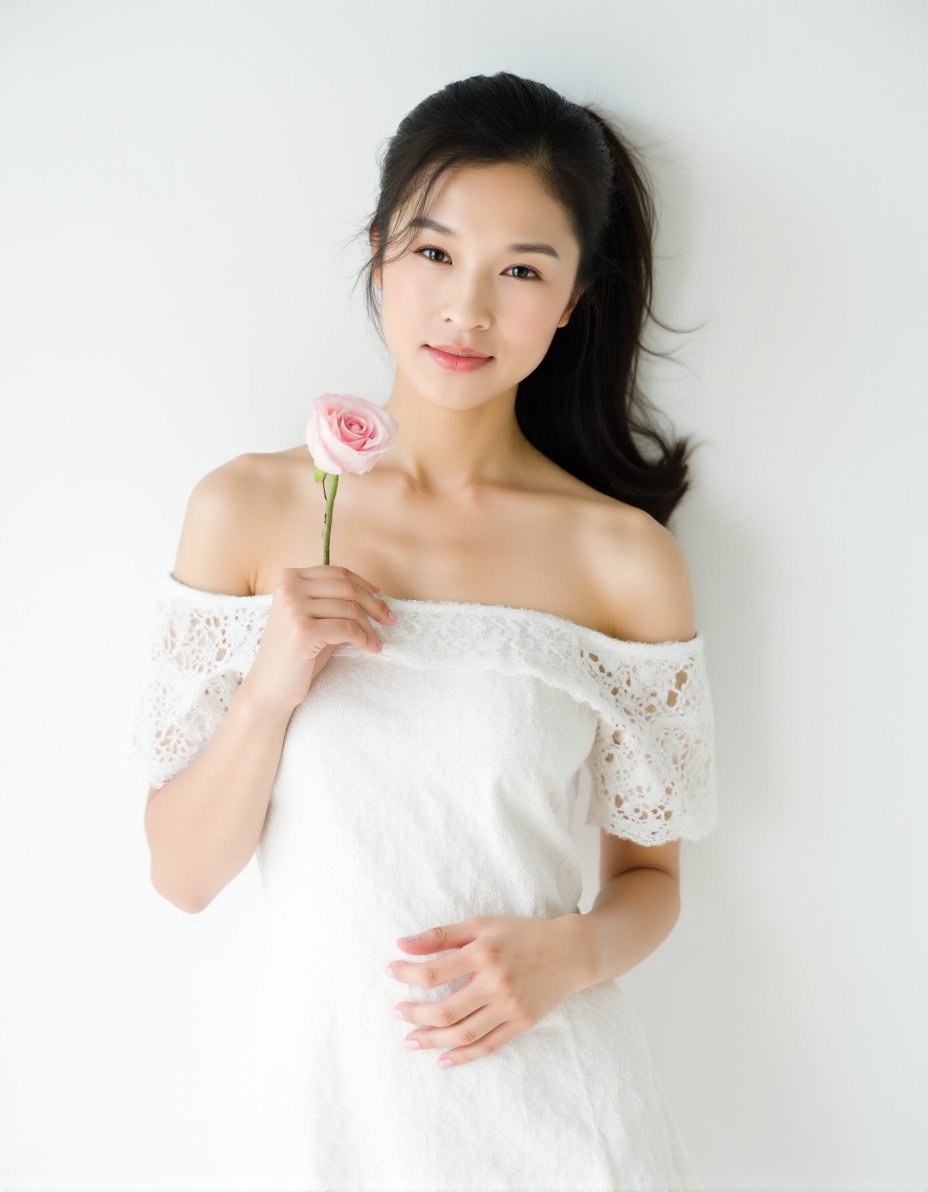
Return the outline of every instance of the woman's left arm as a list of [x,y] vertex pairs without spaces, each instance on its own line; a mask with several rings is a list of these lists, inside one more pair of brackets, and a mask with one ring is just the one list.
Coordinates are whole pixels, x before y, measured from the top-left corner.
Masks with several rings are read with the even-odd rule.
[[630,868],[613,876],[602,885],[590,910],[585,913],[574,913],[561,918],[573,921],[571,927],[574,942],[564,962],[573,970],[576,988],[584,988],[620,977],[657,949],[674,927],[681,909],[679,881],[675,872],[656,866]]
[[445,954],[429,962],[393,961],[386,967],[391,976],[407,983],[431,987],[467,975],[469,983],[440,1001],[402,1002],[393,1008],[403,1020],[417,1027],[402,1040],[408,1048],[451,1048],[437,1058],[440,1065],[460,1064],[491,1054],[511,1039],[534,1026],[571,994],[624,973],[657,948],[673,927],[679,912],[678,886],[672,874],[652,867],[629,869],[604,883],[589,913],[572,912],[554,917],[482,916],[431,928],[414,938],[396,941],[407,953]]

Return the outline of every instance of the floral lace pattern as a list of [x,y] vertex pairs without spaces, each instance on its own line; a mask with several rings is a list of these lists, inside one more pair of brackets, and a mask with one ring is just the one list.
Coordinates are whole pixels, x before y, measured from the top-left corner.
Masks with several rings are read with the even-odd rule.
[[626,651],[580,648],[593,684],[599,693],[597,733],[589,761],[593,784],[587,821],[644,845],[660,844],[676,838],[700,839],[717,826],[718,814],[714,758],[714,719],[705,663],[703,640],[699,634],[695,640],[677,644],[677,650],[630,657]]
[[136,701],[128,757],[145,768],[151,787],[159,788],[187,766],[210,739],[227,711],[244,675],[250,667],[266,621],[270,601],[197,591],[169,578],[155,603],[146,673]]
[[[378,656],[347,643],[339,644],[332,654],[356,656],[365,666],[391,662],[420,669],[451,668],[536,676],[589,704],[596,712],[596,735],[588,761],[592,786],[586,822],[647,846],[679,838],[699,839],[714,829],[718,823],[713,716],[703,637],[657,643],[623,641],[553,614],[510,606],[394,598],[381,594],[399,616],[395,625],[375,625],[385,645]],[[129,756],[144,767],[151,785],[158,788],[191,762],[217,728],[255,657],[272,603],[273,595],[236,596],[190,588],[167,574],[156,603],[147,673],[137,703]]]

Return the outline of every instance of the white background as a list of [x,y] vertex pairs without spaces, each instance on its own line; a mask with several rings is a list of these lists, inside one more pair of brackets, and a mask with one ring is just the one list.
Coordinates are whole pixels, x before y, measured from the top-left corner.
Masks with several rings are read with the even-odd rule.
[[[603,104],[647,153],[659,203],[657,313],[687,336],[651,335],[651,344],[676,348],[677,362],[649,368],[651,391],[678,427],[706,442],[694,458],[694,487],[674,523],[690,561],[716,708],[721,825],[711,838],[683,846],[683,915],[666,943],[622,980],[644,1022],[681,1129],[710,1190],[924,1189],[928,1184],[926,1057],[926,446],[926,3],[467,3],[7,3],[0,4],[0,383],[3,393],[3,774],[0,834],[0,1188],[17,1190],[230,1188],[244,1178],[234,1148],[247,1139],[240,1034],[253,984],[259,884],[254,861],[201,916],[186,916],[152,890],[142,821],[146,788],[124,763],[126,740],[156,581],[172,566],[186,501],[199,477],[240,452],[283,450],[302,442],[309,397],[328,390],[386,399],[392,370],[351,287],[377,191],[377,154],[411,106],[452,79],[504,69],[544,81],[574,100]],[[597,834],[578,817],[577,836],[592,902]]]

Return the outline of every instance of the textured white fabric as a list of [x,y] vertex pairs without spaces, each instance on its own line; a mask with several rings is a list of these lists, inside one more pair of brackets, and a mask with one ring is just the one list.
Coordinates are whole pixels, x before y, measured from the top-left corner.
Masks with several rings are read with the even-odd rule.
[[[680,1137],[638,1017],[616,981],[574,993],[538,1024],[491,1054],[457,1068],[437,1069],[438,1048],[407,1052],[401,1041],[415,1027],[390,1016],[395,1002],[441,1000],[468,982],[464,977],[430,989],[398,982],[383,970],[388,961],[406,958],[395,937],[478,915],[556,916],[577,910],[583,881],[571,832],[580,772],[587,765],[593,783],[586,822],[644,844],[703,837],[717,825],[713,715],[702,638],[654,644],[623,641],[549,613],[497,605],[383,597],[399,616],[395,626],[374,624],[385,645],[380,655],[341,643],[290,720],[257,857],[264,894],[265,929],[258,1014],[269,1187],[302,1189],[505,1190],[698,1190],[704,1187]],[[273,597],[218,594],[192,589],[166,575],[156,605],[149,670],[140,692],[130,750],[153,786],[162,785],[191,761],[213,734],[255,656]]]

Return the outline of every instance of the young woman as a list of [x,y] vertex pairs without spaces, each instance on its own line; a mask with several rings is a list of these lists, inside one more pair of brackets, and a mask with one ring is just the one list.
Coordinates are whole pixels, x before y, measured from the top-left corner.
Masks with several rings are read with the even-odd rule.
[[[687,441],[666,441],[653,427],[635,381],[642,326],[650,310],[653,210],[645,175],[626,139],[605,119],[536,82],[503,72],[448,84],[403,119],[382,164],[382,190],[369,229],[368,295],[397,369],[385,408],[399,425],[394,443],[370,472],[340,475],[329,565],[321,564],[324,495],[306,446],[238,457],[203,478],[192,491],[173,574],[165,575],[152,640],[152,669],[134,743],[151,781],[146,819],[155,888],[182,909],[199,912],[257,855],[268,917],[261,1009],[269,1186],[308,1189],[694,1189],[702,1186],[663,1091],[640,1023],[616,979],[656,949],[678,920],[680,841],[702,837],[717,825],[712,707],[685,556],[666,524],[687,489]],[[600,891],[590,912],[580,913],[581,871],[570,831],[582,768],[592,779],[587,823],[600,826]],[[648,459],[635,435],[659,448]]]

